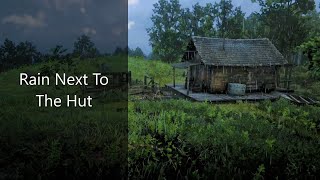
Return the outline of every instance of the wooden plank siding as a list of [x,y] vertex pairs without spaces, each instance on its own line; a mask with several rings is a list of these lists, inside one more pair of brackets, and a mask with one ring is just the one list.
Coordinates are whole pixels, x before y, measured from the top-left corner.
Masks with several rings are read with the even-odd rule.
[[278,71],[275,66],[265,67],[266,66],[260,67],[242,67],[220,66],[200,65],[190,66],[190,82],[189,80],[191,90],[201,87],[204,85],[207,87],[207,92],[212,93],[225,93],[227,89],[227,83],[241,83],[247,85],[247,92],[263,91],[268,90],[274,90],[276,87],[276,83],[278,78],[276,72]]

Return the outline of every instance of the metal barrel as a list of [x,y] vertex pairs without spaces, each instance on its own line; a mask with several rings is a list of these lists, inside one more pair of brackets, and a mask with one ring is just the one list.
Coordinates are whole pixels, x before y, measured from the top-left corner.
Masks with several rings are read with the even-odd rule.
[[245,95],[246,90],[246,86],[245,84],[233,83],[228,83],[228,94],[233,95]]

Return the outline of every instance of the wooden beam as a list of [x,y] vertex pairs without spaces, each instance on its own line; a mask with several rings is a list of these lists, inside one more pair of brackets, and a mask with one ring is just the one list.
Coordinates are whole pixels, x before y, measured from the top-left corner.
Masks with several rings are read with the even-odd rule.
[[287,86],[288,84],[287,89],[290,90],[290,84],[291,86],[290,82],[291,84],[292,71],[292,67],[289,67],[288,81],[287,84],[288,82]]
[[277,68],[275,66],[275,80],[274,78],[275,82],[275,87],[278,88],[277,79]]
[[144,76],[144,89],[147,89],[147,76]]
[[173,87],[176,87],[175,78],[176,80],[175,68],[174,66],[173,69]]
[[127,81],[129,82],[129,86],[133,85],[132,84],[132,80],[131,78],[132,76],[131,71],[129,71],[127,75]]
[[286,81],[285,83],[284,81],[284,86],[282,87],[287,88],[288,88],[288,81],[287,83],[288,77],[288,67],[285,67],[284,71],[285,69],[285,73],[284,77]]
[[302,102],[297,99],[293,96],[288,94],[287,96],[294,101],[301,104]]
[[304,101],[305,101],[306,104],[312,104],[310,102],[303,97],[301,96],[299,96],[300,99]]
[[276,88],[279,88],[280,86],[280,71],[279,73],[280,69],[281,68],[275,67],[275,82],[276,80],[275,85],[276,83]]
[[189,93],[190,89],[190,65],[187,70],[187,95],[189,95],[190,91]]

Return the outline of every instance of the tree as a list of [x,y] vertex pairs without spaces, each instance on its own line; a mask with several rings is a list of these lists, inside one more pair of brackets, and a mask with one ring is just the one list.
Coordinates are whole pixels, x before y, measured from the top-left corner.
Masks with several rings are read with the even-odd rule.
[[140,47],[138,47],[134,50],[128,51],[130,52],[129,55],[134,57],[138,57],[145,58],[145,54],[144,53]]
[[36,47],[30,42],[26,41],[27,42],[22,42],[17,45],[16,48],[16,52],[15,67],[22,66],[20,65],[32,64],[40,61],[41,54],[37,51]]
[[261,18],[261,15],[258,13],[255,12],[251,14],[245,19],[244,26],[244,37],[247,38],[253,39],[258,38],[262,38],[266,37],[266,33],[265,30],[266,30],[265,26],[263,26]]
[[159,60],[160,58],[152,52],[148,54],[147,59],[150,60]]
[[231,0],[221,0],[220,3],[214,5],[217,7],[219,15],[217,21],[217,26],[219,29],[219,36],[222,37],[226,37],[227,32],[228,28],[228,20],[230,19],[233,6],[231,2]]
[[56,47],[52,48],[50,51],[50,59],[57,60],[58,60],[62,59],[65,55],[65,54],[67,51],[68,50],[62,47],[64,46],[60,45],[56,45]]
[[217,22],[218,32],[218,36],[224,38],[243,38],[244,36],[244,29],[245,13],[243,13],[240,7],[238,7],[234,8],[232,4],[231,0],[221,0],[220,2],[215,4],[215,8],[217,9],[218,13]]
[[12,41],[6,38],[2,46],[1,44],[0,51],[0,59],[1,67],[2,71],[10,69],[19,67],[23,65],[31,64],[40,61],[41,56],[40,52],[38,52],[36,48],[32,43],[27,41],[25,42],[21,42],[17,45]]
[[127,55],[129,53],[130,49],[127,47],[123,49],[120,47],[116,47],[115,52],[114,50],[113,55],[117,56],[122,55]]
[[309,41],[304,43],[300,46],[299,47],[300,50],[302,50],[303,54],[307,56],[309,61],[309,70],[313,73],[314,77],[320,77],[320,37],[315,37]]
[[253,2],[258,2],[261,7],[261,18],[263,25],[267,28],[266,35],[275,45],[286,57],[290,56],[292,50],[303,42],[304,42],[310,30],[306,24],[309,19],[305,15],[309,12],[315,9],[315,4],[314,0],[258,0],[253,0]]
[[201,36],[210,37],[215,37],[217,34],[217,30],[214,26],[215,22],[218,17],[218,11],[215,7],[215,6],[210,3],[209,3],[203,8],[204,14],[204,22],[202,26],[202,32]]
[[183,12],[185,12],[182,16],[187,19],[186,22],[190,24],[189,26],[188,24],[186,31],[191,30],[189,31],[192,31],[187,33],[194,36],[198,36],[213,37],[216,35],[216,30],[214,26],[214,22],[218,15],[217,9],[210,3],[207,3],[204,7],[197,3],[192,7],[192,11],[191,13],[189,9],[187,9]]
[[90,37],[86,35],[81,35],[74,44],[74,50],[73,52],[74,56],[79,57],[82,59],[85,58],[94,58],[98,56],[99,55],[99,51],[98,50],[95,46],[95,44],[91,41]]
[[242,12],[240,7],[234,8],[230,0],[221,0],[220,2],[213,5],[207,2],[206,6],[202,6],[198,3],[192,6],[192,11],[188,8],[182,9],[178,0],[159,0],[159,2],[155,4],[152,17],[153,26],[147,30],[150,37],[150,41],[154,55],[167,62],[174,62],[180,57],[191,36],[195,36],[216,37],[214,36],[233,38],[240,38],[244,37],[244,30],[243,26],[245,19],[245,14]]
[[0,48],[1,56],[1,62],[3,71],[9,69],[13,68],[13,63],[16,57],[16,47],[13,41],[8,40],[10,39],[5,39],[4,43],[3,44]]
[[312,11],[311,11],[307,14],[307,18],[309,18],[307,22],[307,26],[310,30],[308,34],[308,37],[313,37],[320,36],[320,13],[315,10]]
[[150,43],[152,47],[154,53],[158,56],[164,61],[169,62],[173,62],[177,60],[182,53],[183,47],[185,42],[184,36],[184,32],[181,32],[181,27],[179,22],[183,20],[181,16],[182,12],[181,6],[178,0],[159,0],[159,2],[154,5],[153,14],[151,18],[153,25],[152,27],[147,29],[147,31],[150,37]]

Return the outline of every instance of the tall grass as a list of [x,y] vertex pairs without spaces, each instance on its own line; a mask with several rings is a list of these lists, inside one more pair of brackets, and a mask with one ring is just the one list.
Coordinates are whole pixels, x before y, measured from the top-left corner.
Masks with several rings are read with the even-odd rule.
[[[273,102],[268,101],[254,104],[241,103],[216,105],[207,103],[195,103],[182,100],[127,102],[111,102],[109,98],[95,100],[93,109],[65,108],[38,108],[35,94],[44,93],[59,97],[79,93],[79,87],[59,87],[51,86],[31,87],[19,86],[19,72],[39,72],[45,65],[50,66],[56,62],[51,62],[32,66],[25,67],[0,74],[0,179],[50,179],[67,178],[71,179],[88,178],[101,179],[111,175],[128,174],[131,179],[180,179],[188,177],[190,179],[241,179],[263,178],[267,179],[314,178],[320,175],[320,144],[319,137],[320,119],[320,108],[315,106],[295,106],[284,100]],[[159,61],[148,61],[136,58],[129,58],[128,69],[132,71],[133,79],[143,80],[145,74],[154,77],[156,82],[163,84],[172,83],[172,66]],[[120,62],[115,58],[81,61],[75,61],[76,73],[87,73],[98,71],[102,64],[111,62],[110,68],[119,67]],[[183,70],[177,72],[177,81],[184,82]]]
[[237,178],[250,179],[263,177],[267,179],[277,178],[281,179],[300,178],[316,178],[320,172],[319,155],[320,149],[318,132],[320,128],[319,112],[320,108],[308,106],[304,107],[298,107],[283,100],[273,103],[268,101],[257,104],[248,104],[244,103],[223,105],[215,105],[204,103],[194,103],[182,100],[132,103],[129,107],[129,175],[134,178],[160,178],[170,177],[179,179],[186,177],[198,179],[230,179]]

